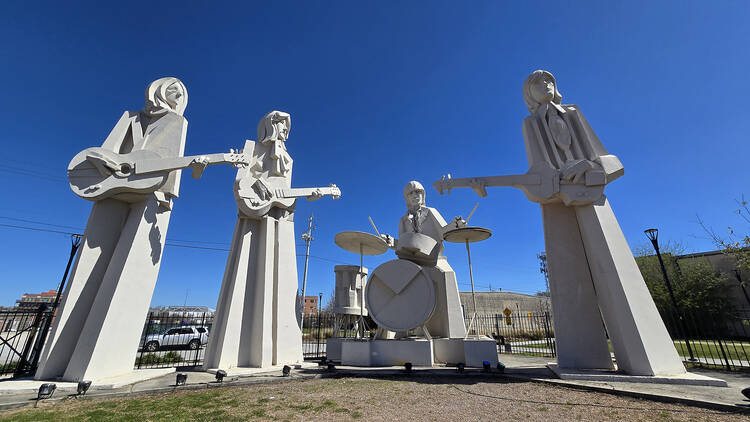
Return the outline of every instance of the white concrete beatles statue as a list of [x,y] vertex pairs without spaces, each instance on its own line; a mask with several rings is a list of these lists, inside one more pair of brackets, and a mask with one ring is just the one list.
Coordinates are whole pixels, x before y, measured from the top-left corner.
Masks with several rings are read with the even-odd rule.
[[559,367],[583,369],[612,369],[613,365],[608,348],[605,327],[609,334],[619,370],[631,375],[650,375],[683,374],[685,370],[657,310],[603,190],[606,184],[623,175],[624,170],[617,157],[607,152],[576,105],[563,105],[553,76],[548,71],[536,70],[526,80],[523,87],[524,100],[530,112],[523,122],[523,132],[530,170],[524,175],[438,180],[434,186],[441,191],[457,187],[471,187],[481,195],[486,193],[485,188],[491,186],[512,186],[521,188],[530,200],[540,203],[542,210]]
[[[159,183],[133,192],[126,192],[119,188],[95,200],[86,228],[84,244],[79,251],[55,321],[40,358],[36,379],[60,378],[66,380],[96,379],[125,374],[132,371],[142,330],[157,278],[172,207],[172,199],[179,195],[180,171],[163,173]],[[84,153],[84,160],[90,168],[79,170],[107,178],[122,168],[105,155],[140,154],[165,158],[183,156],[188,121],[183,116],[188,97],[186,88],[177,78],[168,77],[156,80],[146,89],[146,107],[140,111],[126,111],[115,126],[100,148]],[[68,173],[76,173],[81,166],[72,162]],[[71,187],[76,190],[75,176],[71,175]],[[87,190],[99,190],[102,185],[95,185]]]
[[333,185],[327,188],[291,189],[292,161],[285,144],[291,127],[290,114],[272,110],[258,124],[258,141],[246,141],[244,153],[251,161],[250,166],[238,170],[234,188],[239,214],[235,229],[204,362],[204,369],[229,369],[237,367],[265,367],[302,361],[301,333],[295,313],[296,291],[298,286],[293,218],[296,198],[301,196],[313,201],[324,195],[340,196],[340,191]]
[[408,211],[399,220],[399,236],[397,240],[387,235],[382,235],[394,250],[399,258],[411,261],[421,266],[433,282],[435,287],[435,307],[429,319],[424,325],[431,336],[447,338],[465,338],[466,332],[455,273],[443,253],[443,235],[447,230],[466,225],[459,217],[448,224],[437,210],[425,205],[425,190],[418,181],[410,181],[405,187],[403,192]]

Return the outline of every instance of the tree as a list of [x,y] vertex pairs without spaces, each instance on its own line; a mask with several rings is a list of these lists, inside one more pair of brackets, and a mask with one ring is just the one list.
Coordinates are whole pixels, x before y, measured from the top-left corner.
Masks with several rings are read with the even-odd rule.
[[[722,320],[730,316],[733,311],[732,303],[727,300],[725,293],[727,276],[716,271],[707,260],[699,261],[679,262],[676,258],[684,252],[684,248],[680,244],[669,242],[661,248],[666,271],[672,285],[679,312],[684,315],[692,314],[707,315],[715,320]],[[636,260],[649,290],[658,309],[663,315],[673,313],[675,309],[665,284],[657,256],[651,253],[648,247],[642,247],[636,250]]]
[[[746,272],[750,271],[750,235],[746,230],[744,235],[732,226],[728,226],[728,237],[721,237],[698,216],[698,221],[702,228],[709,236],[714,244],[726,254],[731,256],[735,259],[737,269],[742,272]],[[736,200],[738,208],[733,211],[742,219],[750,225],[750,209],[743,195],[740,200]]]

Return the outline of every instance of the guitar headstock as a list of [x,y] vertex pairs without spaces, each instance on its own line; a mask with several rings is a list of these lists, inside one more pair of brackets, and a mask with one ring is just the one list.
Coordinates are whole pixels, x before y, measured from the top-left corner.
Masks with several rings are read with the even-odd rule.
[[329,187],[331,191],[332,200],[333,199],[339,199],[341,196],[341,192],[339,188],[334,184],[330,184]]
[[449,194],[452,188],[450,181],[451,181],[451,174],[442,175],[441,179],[433,183],[433,187],[442,195],[444,193]]
[[230,148],[229,153],[224,154],[224,158],[226,162],[236,168],[246,166],[250,164],[250,157],[247,156],[242,149],[235,150]]

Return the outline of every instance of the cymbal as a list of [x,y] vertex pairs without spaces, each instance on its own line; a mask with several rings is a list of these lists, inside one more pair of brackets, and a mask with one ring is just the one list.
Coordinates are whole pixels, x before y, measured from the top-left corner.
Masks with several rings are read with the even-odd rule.
[[345,250],[358,254],[362,253],[364,255],[379,255],[384,253],[389,249],[386,241],[379,237],[369,233],[356,231],[347,231],[338,233],[333,240],[338,246]]
[[490,229],[479,227],[461,227],[446,232],[443,237],[445,241],[453,243],[465,243],[467,242],[472,243],[488,239],[492,233]]

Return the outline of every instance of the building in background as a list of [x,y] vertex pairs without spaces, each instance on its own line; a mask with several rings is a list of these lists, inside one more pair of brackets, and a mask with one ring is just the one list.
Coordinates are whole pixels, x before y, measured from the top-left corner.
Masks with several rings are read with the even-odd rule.
[[[551,312],[550,298],[545,295],[532,295],[510,292],[481,292],[476,292],[477,315],[491,315],[502,314],[507,307],[513,314],[522,314]],[[465,317],[470,317],[473,313],[473,307],[472,292],[459,292],[463,311]]]
[[18,310],[38,309],[40,305],[45,304],[51,305],[54,301],[57,294],[57,290],[50,290],[38,294],[24,293],[20,299],[16,301],[16,306]]
[[303,310],[304,315],[314,314],[318,312],[318,296],[305,296]]

